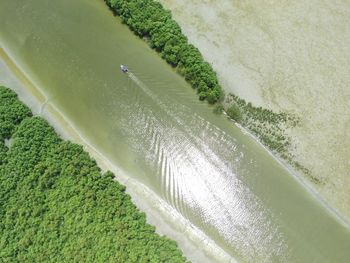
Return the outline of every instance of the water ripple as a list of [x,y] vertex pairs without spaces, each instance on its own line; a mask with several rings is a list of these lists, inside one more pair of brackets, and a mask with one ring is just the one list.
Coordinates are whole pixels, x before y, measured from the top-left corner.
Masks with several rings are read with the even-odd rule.
[[[145,103],[132,111],[132,115],[122,121],[126,133],[132,131],[129,141],[131,146],[137,148],[142,147],[141,151],[159,179],[159,187],[166,201],[174,207],[188,219],[199,226],[204,226],[213,234],[220,235],[230,246],[234,251],[248,261],[253,261],[257,258],[266,262],[277,256],[283,262],[286,246],[283,237],[276,222],[274,222],[269,212],[265,209],[260,201],[237,175],[244,157],[243,149],[238,149],[235,139],[229,136],[223,131],[182,105],[173,105],[169,102],[165,103],[158,98],[145,84],[131,73],[129,76],[137,86],[139,92],[150,99],[150,104]],[[159,107],[166,117],[151,110],[155,106]],[[176,115],[171,112],[175,106],[177,110]],[[198,135],[193,130],[200,131]],[[191,126],[185,124],[191,122]]]

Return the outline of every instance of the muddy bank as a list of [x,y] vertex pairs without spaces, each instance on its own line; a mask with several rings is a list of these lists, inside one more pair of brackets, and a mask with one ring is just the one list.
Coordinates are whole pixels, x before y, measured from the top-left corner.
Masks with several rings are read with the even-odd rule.
[[191,42],[200,49],[204,56],[214,67],[225,89],[259,106],[263,106],[274,110],[294,113],[301,118],[301,125],[288,131],[292,139],[294,158],[310,171],[316,182],[309,181],[327,202],[334,207],[348,220],[350,219],[350,163],[348,159],[350,155],[350,136],[347,132],[350,128],[350,74],[350,48],[348,44],[350,40],[349,23],[350,4],[343,1],[337,1],[330,3],[315,1],[274,2],[264,1],[245,1],[244,3],[231,1],[206,1],[160,0],[162,4],[172,11],[174,17],[179,23]]

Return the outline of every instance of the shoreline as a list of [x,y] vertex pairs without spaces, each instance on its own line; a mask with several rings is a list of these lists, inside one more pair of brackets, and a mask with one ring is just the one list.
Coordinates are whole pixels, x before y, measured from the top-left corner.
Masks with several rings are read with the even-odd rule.
[[[18,95],[19,99],[28,105],[35,115],[41,116],[49,122],[63,139],[82,145],[92,158],[95,159],[99,167],[104,171],[109,170],[113,172],[117,181],[126,186],[126,192],[132,197],[132,201],[141,211],[146,213],[147,223],[155,226],[157,233],[164,235],[176,241],[179,247],[187,258],[195,262],[203,262],[203,260],[214,262],[238,262],[212,239],[211,240],[208,236],[180,214],[146,186],[129,176],[127,172],[121,169],[113,163],[90,143],[69,120],[55,105],[48,101],[48,97],[39,86],[34,83],[17,62],[1,42],[0,49],[0,67],[3,62],[12,76],[11,82],[17,82],[16,87],[4,83],[0,83],[15,91]],[[181,237],[186,236],[186,238]]]
[[256,143],[260,146],[278,163],[285,169],[286,169],[291,176],[314,198],[324,207],[327,211],[332,216],[340,223],[347,228],[350,229],[350,222],[344,217],[340,213],[337,209],[328,204],[326,200],[320,195],[316,188],[311,183],[307,181],[301,173],[297,171],[289,164],[284,160],[278,156],[274,154],[271,150],[260,141],[257,136],[252,133],[251,131],[229,117],[225,111],[223,111],[223,114],[228,117],[229,120],[235,125],[245,134],[251,137],[254,141]]
[[[291,152],[294,161],[309,170],[310,180],[307,173],[303,177],[326,203],[335,208],[349,226],[350,220],[350,212],[349,163],[346,159],[350,152],[350,137],[345,131],[349,129],[349,89],[350,77],[346,73],[350,67],[349,58],[343,54],[349,54],[348,36],[342,32],[342,26],[350,20],[345,11],[350,7],[348,3],[338,3],[331,6],[315,1],[308,2],[298,1],[285,5],[281,3],[269,6],[263,3],[247,3],[243,4],[230,2],[221,5],[214,2],[206,3],[166,0],[160,0],[164,7],[172,12],[174,19],[178,22],[191,43],[198,47],[206,60],[211,62],[224,89],[252,103],[277,112],[290,112],[300,117],[300,125],[287,132],[293,144]],[[320,181],[323,185],[313,185],[314,178]],[[326,19],[318,19],[321,12]],[[311,38],[313,45],[309,46]]]
[[[350,221],[347,219],[345,214],[342,215],[336,207],[331,205],[331,202],[327,201],[327,199],[321,195],[321,192],[317,185],[313,185],[309,180],[308,182],[305,173],[305,176],[294,167],[293,167],[292,163],[288,163],[288,160],[281,157],[273,153],[273,151],[269,149],[269,144],[264,145],[262,140],[261,140],[249,130],[249,126],[245,127],[237,122],[235,126],[239,127],[242,132],[249,134],[251,138],[266,150],[270,156],[280,164],[306,191],[312,195],[312,197],[324,207],[331,217],[332,216],[340,223],[345,227],[350,229]],[[149,42],[144,37],[144,33],[140,33],[136,28],[133,28],[133,21],[130,22],[123,19],[124,23],[129,27],[129,29],[141,38],[147,43]],[[185,32],[184,28],[180,24],[172,15],[171,19],[176,22],[181,29],[181,34],[187,37],[186,44],[193,44],[197,48],[198,45],[190,40],[189,34]],[[202,56],[203,61],[213,61],[213,59],[208,59],[208,54],[202,50],[198,49]],[[211,70],[218,74],[216,77],[219,86],[222,81],[219,76],[219,71],[214,66]],[[107,1],[106,3],[113,12],[118,11],[118,3],[114,6]],[[181,77],[185,78],[186,76],[181,74],[177,63],[172,65],[175,69],[175,70]],[[246,101],[242,95],[236,94],[238,98],[248,103],[249,100]],[[173,13],[170,8],[167,9],[161,0],[162,9],[170,10]],[[153,46],[150,47],[160,56],[159,51]],[[162,57],[163,60],[167,62],[167,64],[171,64],[166,58]],[[196,88],[190,81],[186,81],[193,87],[191,88]],[[264,109],[269,109],[266,105],[262,105]],[[228,94],[234,95],[233,89]],[[224,91],[227,85],[222,85]],[[293,162],[297,160],[293,158]],[[215,100],[214,104],[218,102]],[[290,153],[288,151],[288,158]],[[227,114],[224,109],[225,115]],[[307,169],[303,166],[300,167]],[[121,14],[124,12],[121,10]],[[286,113],[284,110],[282,113]],[[120,16],[120,14],[116,15]],[[211,65],[214,63],[210,63]]]

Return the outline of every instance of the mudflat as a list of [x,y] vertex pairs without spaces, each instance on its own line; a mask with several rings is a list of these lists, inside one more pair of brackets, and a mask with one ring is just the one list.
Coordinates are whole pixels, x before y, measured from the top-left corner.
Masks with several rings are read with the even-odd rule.
[[293,141],[295,160],[311,171],[312,176],[321,182],[313,185],[325,200],[339,211],[345,217],[350,221],[350,132],[350,92],[350,34],[349,23],[350,3],[346,1],[260,1],[206,1],[160,0],[162,4],[171,11],[190,41],[200,49],[204,56],[214,67],[225,89],[259,106],[263,106],[278,111],[292,112],[301,118],[301,125],[288,131]]

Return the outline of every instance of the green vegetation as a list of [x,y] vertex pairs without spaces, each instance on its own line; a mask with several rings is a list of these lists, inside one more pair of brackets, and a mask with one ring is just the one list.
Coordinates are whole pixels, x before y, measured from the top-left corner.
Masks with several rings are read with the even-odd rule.
[[170,11],[164,9],[160,3],[153,0],[104,0],[115,14],[121,17],[123,23],[127,24],[131,30],[148,42],[151,47],[160,53],[162,57],[180,73],[197,91],[200,100],[206,100],[213,105],[215,103],[220,104],[214,109],[214,113],[218,114],[225,111],[230,118],[241,124],[259,138],[261,142],[273,152],[278,155],[304,174],[310,176],[310,171],[293,160],[293,156],[291,146],[291,139],[286,134],[286,130],[297,125],[299,120],[293,114],[280,113],[276,113],[260,107],[255,107],[241,99],[233,94],[228,94],[226,102],[222,105],[224,94],[216,76],[216,72],[212,69],[211,65],[204,60],[199,50],[188,42],[187,37],[183,35],[177,22],[172,19]]
[[309,170],[296,161],[291,148],[292,143],[290,138],[287,134],[286,130],[295,127],[299,124],[299,120],[295,115],[282,112],[280,113],[276,113],[270,110],[259,107],[255,107],[250,103],[248,103],[244,100],[232,94],[228,94],[225,102],[226,108],[226,114],[233,119],[252,132],[266,146],[273,152],[285,160],[296,169],[303,173],[311,181],[318,184],[322,184],[320,180],[317,181],[311,174]]
[[[15,93],[4,87],[0,87],[0,234],[0,262],[185,262],[186,260],[174,241],[155,233],[155,228],[146,223],[145,214],[140,212],[132,202],[130,196],[125,193],[125,187],[114,180],[111,172],[102,173],[95,161],[91,159],[81,146],[61,140],[45,120],[39,117],[32,117],[30,110],[18,100]],[[12,139],[10,149],[5,144],[5,139]]]
[[240,110],[238,106],[234,104],[232,104],[226,111],[227,115],[231,118],[237,122],[240,122],[242,118],[242,115]]
[[285,135],[285,128],[296,127],[298,120],[294,115],[283,113],[276,113],[270,110],[264,109],[261,107],[255,107],[250,103],[246,103],[245,100],[241,99],[231,94],[227,96],[226,102],[229,106],[226,111],[230,117],[233,113],[240,117],[237,121],[254,133],[263,143],[276,153],[283,154],[288,154],[289,147],[291,144],[290,138]]
[[216,104],[213,110],[213,113],[218,115],[222,114],[225,109],[224,108],[222,104]]
[[209,63],[205,62],[201,54],[197,48],[188,43],[187,37],[183,34],[177,22],[172,19],[170,11],[164,9],[160,3],[152,0],[104,0],[115,14],[121,17],[123,23],[127,24],[133,32],[147,41],[151,47],[161,54],[161,55],[168,63],[177,68],[177,71],[197,90],[200,100],[206,100],[212,104],[217,102],[224,95],[218,82],[216,74]]

